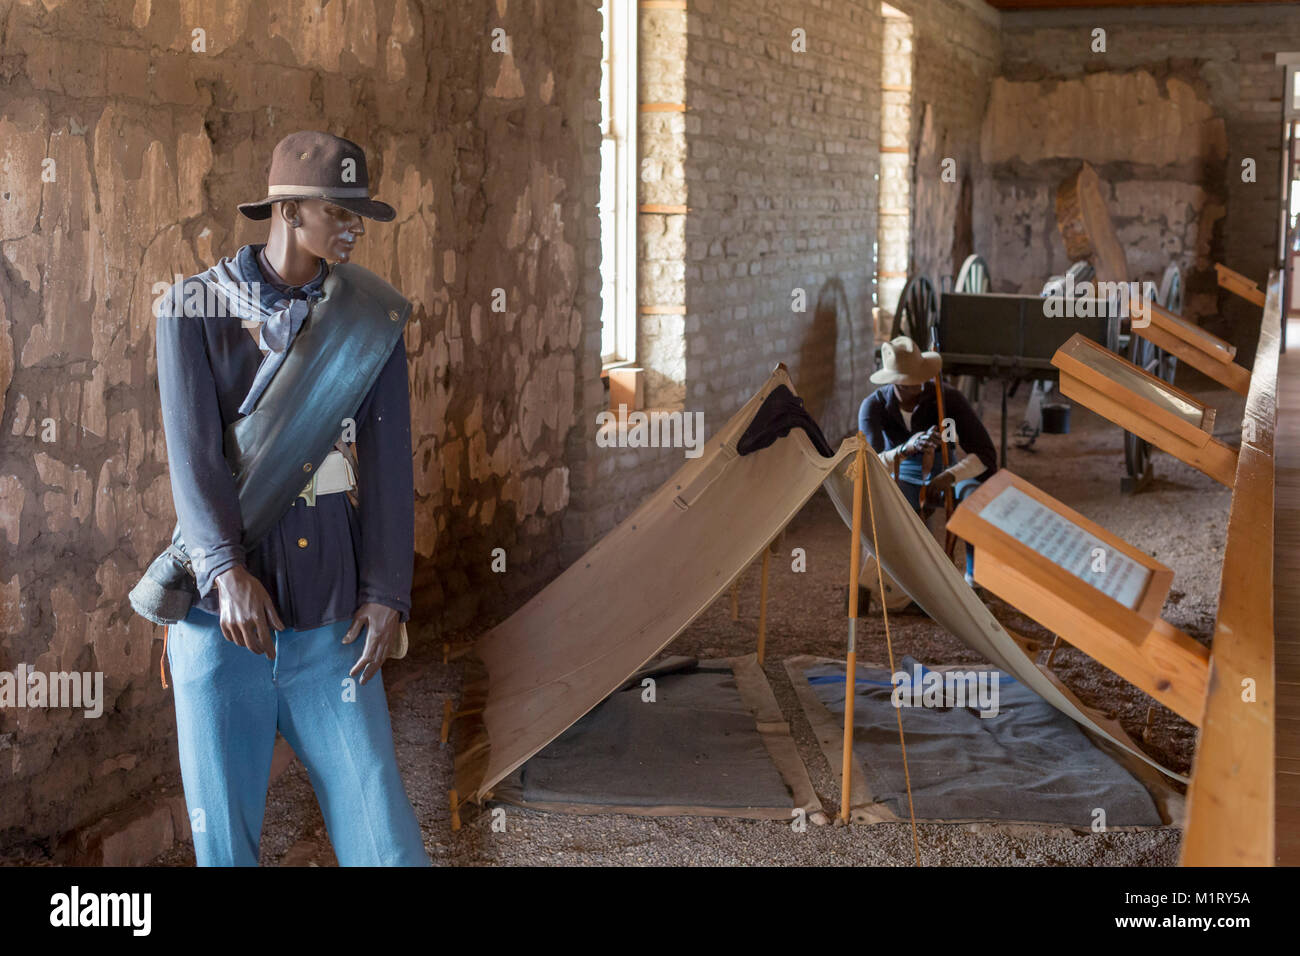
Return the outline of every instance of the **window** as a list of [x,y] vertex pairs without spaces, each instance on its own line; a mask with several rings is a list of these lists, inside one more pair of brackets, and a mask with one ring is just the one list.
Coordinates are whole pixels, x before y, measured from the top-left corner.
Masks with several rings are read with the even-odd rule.
[[601,144],[599,215],[602,252],[601,269],[602,301],[602,361],[606,364],[633,362],[636,357],[636,288],[637,168],[636,145],[637,104],[637,5],[623,0],[602,0]]
[[[1297,267],[1293,259],[1300,234],[1300,52],[1284,52],[1275,54],[1275,64],[1286,69],[1283,89],[1282,172],[1281,190],[1283,199],[1279,235],[1279,259],[1287,269],[1290,283],[1296,282],[1293,272]],[[1287,308],[1295,307],[1293,300]]]
[[[881,3],[883,30],[881,130],[877,255],[876,307],[886,313],[890,322],[908,278],[911,246],[911,158],[910,154],[912,87],[912,21],[908,16],[885,3]],[[877,333],[887,339],[889,323]]]

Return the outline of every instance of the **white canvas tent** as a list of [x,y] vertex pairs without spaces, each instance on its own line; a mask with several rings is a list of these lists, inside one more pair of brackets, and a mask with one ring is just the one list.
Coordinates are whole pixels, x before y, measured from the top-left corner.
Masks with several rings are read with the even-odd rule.
[[[851,502],[852,482],[844,473],[857,448],[854,439],[843,442],[832,457],[824,458],[800,428],[751,455],[739,456],[736,447],[765,398],[781,384],[794,390],[784,366],[778,366],[761,389],[710,439],[701,457],[689,461],[639,508],[507,620],[481,637],[473,651],[483,673],[467,685],[462,707],[470,716],[463,725],[456,762],[456,788],[460,799],[482,800],[498,782],[571,726],[671,642],[728,587],[824,483],[842,516]],[[883,568],[939,624],[1084,726],[1158,767],[1112,722],[1087,709],[1035,663],[984,607],[936,544],[875,456],[867,455]],[[864,553],[871,553],[869,528],[864,528]]]

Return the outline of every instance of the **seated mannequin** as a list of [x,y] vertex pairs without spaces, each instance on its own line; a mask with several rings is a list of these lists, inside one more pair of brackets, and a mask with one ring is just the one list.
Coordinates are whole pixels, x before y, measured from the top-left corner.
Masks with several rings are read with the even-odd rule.
[[[859,427],[883,463],[893,472],[896,464],[899,486],[915,510],[922,512],[921,489],[926,488],[925,517],[941,503],[947,490],[954,489],[956,501],[961,501],[997,470],[996,452],[991,436],[963,394],[954,387],[943,385],[943,407],[950,425],[947,429],[939,419],[935,389],[943,363],[938,352],[922,352],[910,338],[899,337],[881,346],[882,368],[871,375],[871,381],[879,386],[860,406]],[[966,553],[966,583],[973,584],[974,552],[968,545]],[[950,467],[944,468],[940,446],[945,433],[948,437]],[[966,454],[958,459],[957,445]]]

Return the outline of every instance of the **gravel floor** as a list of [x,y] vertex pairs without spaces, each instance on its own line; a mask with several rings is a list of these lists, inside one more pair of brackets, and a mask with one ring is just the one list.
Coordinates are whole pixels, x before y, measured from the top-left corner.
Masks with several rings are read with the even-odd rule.
[[[911,865],[915,859],[908,825],[809,826],[801,833],[782,823],[701,818],[642,818],[616,815],[568,816],[506,808],[506,832],[492,832],[490,815],[466,807],[462,831],[451,833],[446,794],[451,781],[451,751],[437,746],[443,700],[459,691],[460,665],[442,665],[439,651],[428,645],[386,668],[399,762],[431,856],[438,865],[555,865]],[[1010,468],[1174,569],[1174,586],[1164,610],[1165,619],[1203,641],[1212,633],[1230,492],[1165,454],[1155,454],[1155,481],[1141,494],[1125,497],[1118,486],[1125,471],[1120,430],[1075,404],[1070,435],[1040,437],[1032,451],[1010,450]],[[794,654],[843,655],[849,535],[825,496],[818,493],[788,527],[781,550],[806,549],[807,573],[795,574],[786,559],[771,562],[767,674],[824,807],[838,807],[838,789],[780,664]],[[1173,827],[1126,833],[1080,834],[1065,830],[1009,831],[986,827],[921,825],[917,839],[925,865],[1168,865],[1176,863],[1180,833]],[[296,762],[270,789],[261,860],[272,865],[335,865],[306,772]],[[758,572],[755,566],[743,577],[739,620],[732,622],[726,597],[709,608],[668,651],[710,657],[748,653],[754,649],[758,612]],[[1151,699],[1074,649],[1062,646],[1054,670],[1087,704],[1115,713],[1136,740],[1142,735]],[[977,663],[979,658],[922,614],[891,614],[894,652],[934,664]],[[1158,704],[1145,745],[1152,755],[1178,771],[1189,769],[1194,743],[1194,728]],[[1179,384],[1218,409],[1217,435],[1230,443],[1243,406],[1240,397],[1195,380]],[[858,632],[860,660],[887,660],[879,611],[861,622]],[[1050,639],[1046,632],[999,600],[988,598],[995,616],[1029,636]],[[981,412],[997,441],[997,400],[990,386]],[[185,845],[155,861],[163,866],[193,863],[192,851]],[[1011,402],[1011,426],[1019,422],[1024,395]]]

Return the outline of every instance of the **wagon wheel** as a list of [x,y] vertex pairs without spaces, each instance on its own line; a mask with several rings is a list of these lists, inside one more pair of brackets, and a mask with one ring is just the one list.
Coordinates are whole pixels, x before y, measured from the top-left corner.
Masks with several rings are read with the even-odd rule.
[[965,259],[959,271],[954,284],[954,291],[958,293],[987,293],[990,288],[990,280],[987,265],[980,256],[972,254]]
[[937,317],[937,298],[933,286],[925,276],[919,275],[910,278],[901,292],[895,312],[890,338],[907,335],[923,349],[931,348],[935,321]]
[[[1183,307],[1183,288],[1180,269],[1176,263],[1170,263],[1163,274],[1158,295],[1159,304],[1175,315],[1182,315]],[[1173,384],[1176,371],[1177,357],[1157,348],[1160,359],[1159,371],[1153,373],[1170,384]]]
[[[1172,385],[1176,363],[1175,358],[1152,345],[1149,341],[1136,335],[1131,335],[1129,343],[1129,361]],[[1149,465],[1151,448],[1147,442],[1134,434],[1126,432],[1124,438],[1126,468],[1130,477],[1139,482],[1145,474]]]
[[1093,267],[1088,260],[1077,260],[1069,267],[1065,275],[1052,277],[1044,286],[1041,293],[1042,296],[1063,295],[1067,285],[1067,278],[1072,277],[1071,287],[1076,287],[1084,281],[1091,281],[1095,274]]
[[1158,294],[1158,303],[1174,314],[1181,315],[1183,307],[1183,290],[1180,269],[1176,263],[1170,263],[1167,267],[1162,278]]
[[[1135,482],[1141,480],[1146,473],[1150,463],[1150,445],[1144,440],[1130,432],[1125,432],[1124,439],[1125,462],[1128,474]],[[1158,374],[1159,365],[1158,350],[1147,340],[1135,334],[1130,334],[1129,340],[1128,357],[1133,364],[1153,374]]]

